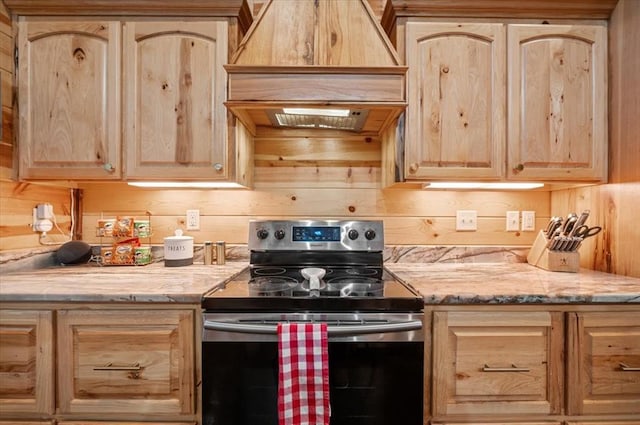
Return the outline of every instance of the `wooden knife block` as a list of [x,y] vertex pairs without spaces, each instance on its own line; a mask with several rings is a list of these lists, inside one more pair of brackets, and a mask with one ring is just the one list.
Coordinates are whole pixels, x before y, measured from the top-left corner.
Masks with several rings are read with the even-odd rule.
[[527,257],[527,262],[537,267],[547,270],[557,272],[578,272],[580,267],[580,259],[579,252],[550,251],[546,246],[548,242],[543,231],[540,231],[537,236],[531,248]]

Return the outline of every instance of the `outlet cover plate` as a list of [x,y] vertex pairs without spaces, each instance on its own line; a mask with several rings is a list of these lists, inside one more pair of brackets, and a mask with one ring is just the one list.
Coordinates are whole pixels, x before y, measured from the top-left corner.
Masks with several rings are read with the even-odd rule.
[[477,231],[477,210],[457,210],[456,213],[456,231]]
[[194,209],[190,210],[186,210],[186,230],[199,230],[200,228],[200,214],[198,209]]

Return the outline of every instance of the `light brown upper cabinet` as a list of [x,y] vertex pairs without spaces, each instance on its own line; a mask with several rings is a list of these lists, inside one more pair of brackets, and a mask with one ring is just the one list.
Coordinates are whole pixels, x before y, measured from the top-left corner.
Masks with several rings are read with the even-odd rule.
[[221,20],[180,20],[128,21],[124,23],[124,75],[124,150],[126,161],[126,177],[132,179],[156,179],[163,178],[184,179],[227,179],[228,147],[227,143],[225,97],[226,78],[223,66],[227,58],[227,24]]
[[421,19],[407,21],[405,32],[406,49],[405,54],[408,70],[408,106],[406,119],[404,169],[406,180],[453,179],[478,180],[527,180],[551,182],[605,182],[607,177],[607,118],[606,27],[602,25],[540,25],[472,22],[460,23],[429,22]]
[[18,64],[19,140],[19,176],[25,179],[121,179],[120,152],[120,22],[97,20],[70,21],[32,18],[20,18],[18,25],[18,38],[19,60]]
[[245,164],[236,158],[236,135],[228,137],[226,107],[226,75],[223,65],[227,62],[229,24],[225,18],[129,18],[117,22],[86,18],[59,20],[55,18],[21,17],[18,24],[19,67],[18,78],[20,125],[18,146],[20,159],[19,174],[20,179],[115,180],[190,180],[247,181]]
[[407,36],[408,94],[409,107],[407,112],[405,158],[405,175],[407,179],[444,178],[499,178],[502,174],[505,139],[505,29],[503,24],[473,23],[433,23],[411,22],[406,25]]
[[607,171],[607,45],[606,27],[597,25],[508,25],[508,59],[509,103],[508,124],[509,132],[507,174],[510,179],[524,180],[607,181]]

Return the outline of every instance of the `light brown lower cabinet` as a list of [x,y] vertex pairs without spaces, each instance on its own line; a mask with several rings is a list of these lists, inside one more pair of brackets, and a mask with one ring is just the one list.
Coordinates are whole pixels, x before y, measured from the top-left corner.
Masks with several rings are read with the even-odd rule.
[[53,425],[53,421],[10,421],[0,420],[0,425]]
[[501,311],[497,310],[488,312],[465,311],[435,312],[433,322],[433,412],[435,416],[464,415],[472,417],[482,415],[525,415],[545,415],[560,414],[562,406],[563,353],[563,318],[561,312],[534,311],[530,312]]
[[198,423],[196,407],[198,397],[196,379],[199,369],[196,365],[196,316],[199,306],[180,308],[164,308],[152,305],[141,307],[114,308],[110,305],[73,305],[51,306],[52,310],[22,309],[17,302],[14,308],[0,308],[0,425],[41,425],[50,424],[83,425],[132,424],[193,425]]
[[590,305],[586,306],[485,306],[440,306],[432,309],[432,335],[427,344],[427,350],[431,349],[430,387],[430,410],[425,420],[432,425],[484,425],[488,424],[547,425],[640,425],[640,309],[631,305],[604,306]]
[[194,381],[194,319],[192,311],[173,310],[97,311],[75,310],[63,310],[58,312],[57,335],[58,359],[58,399],[60,414],[77,413],[89,414],[101,412],[143,414],[192,414],[195,408]]
[[431,425],[562,425],[562,422],[432,422]]
[[49,310],[0,310],[0,415],[13,414],[29,414],[46,415],[54,412],[54,393],[53,362],[54,358],[53,339],[53,312]]
[[119,421],[60,421],[56,423],[59,425],[194,425],[194,422],[152,422],[141,422],[125,421],[127,422]]
[[605,414],[636,414],[640,416],[640,312],[621,313],[617,312],[578,312],[568,314],[568,364],[572,367],[568,368],[568,413],[572,415]]
[[622,421],[568,421],[564,423],[567,425],[640,425],[640,419],[636,420]]

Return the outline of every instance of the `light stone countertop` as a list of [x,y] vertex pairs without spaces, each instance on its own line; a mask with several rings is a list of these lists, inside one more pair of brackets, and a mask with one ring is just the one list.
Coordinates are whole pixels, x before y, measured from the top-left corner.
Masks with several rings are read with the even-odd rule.
[[[581,269],[578,273],[549,272],[524,263],[384,263],[388,270],[417,289],[424,297],[426,304],[546,304],[569,303],[640,303],[640,279],[621,276]],[[150,302],[199,303],[202,295],[216,285],[228,279],[248,266],[247,262],[239,261],[218,265],[205,266],[200,263],[183,267],[164,267],[163,263],[156,263],[145,266],[69,266],[0,275],[0,302],[20,301],[77,302]]]
[[160,262],[142,266],[107,266],[89,265],[58,267],[0,275],[0,302],[19,301],[80,302],[143,302],[200,303],[202,295],[218,284],[239,272],[249,265],[245,262],[228,262],[224,265],[209,265],[197,264],[180,267],[166,267]]
[[576,273],[550,272],[525,263],[434,263],[428,264],[406,263],[390,263],[385,266],[400,279],[410,284],[422,294],[426,304],[537,304],[580,303],[640,303],[640,279],[583,269]]

